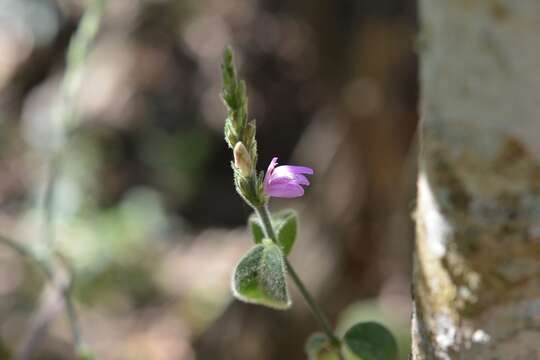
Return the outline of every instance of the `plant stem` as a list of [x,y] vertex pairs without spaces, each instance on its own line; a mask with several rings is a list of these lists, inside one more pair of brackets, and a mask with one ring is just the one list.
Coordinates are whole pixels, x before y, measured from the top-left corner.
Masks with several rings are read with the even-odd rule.
[[271,225],[271,220],[270,213],[267,206],[264,205],[260,207],[255,209],[263,225],[263,227],[265,231],[266,236],[270,238],[273,242],[277,242],[277,238],[272,223]]
[[[329,321],[328,320],[321,309],[303,283],[291,264],[285,256],[285,263],[289,274],[302,295],[311,311],[334,347],[338,351],[340,359],[343,359],[340,349],[340,341],[333,331]],[[263,225],[264,230],[267,236],[275,243],[278,241],[272,224],[269,210],[267,206],[263,205],[255,209]]]

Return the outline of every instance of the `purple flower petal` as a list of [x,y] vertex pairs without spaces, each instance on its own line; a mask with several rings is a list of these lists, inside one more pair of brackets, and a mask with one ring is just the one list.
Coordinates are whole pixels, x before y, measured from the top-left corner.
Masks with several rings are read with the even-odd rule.
[[313,169],[309,168],[310,167],[298,166],[284,165],[277,168],[282,169],[282,171],[286,171],[290,173],[297,174],[307,174],[311,175],[314,173]]
[[271,176],[277,164],[278,158],[276,157],[274,157],[270,163],[267,169],[265,176],[264,182],[265,188],[271,179]]
[[309,167],[285,165],[281,166],[277,166],[278,157],[274,157],[268,167],[264,181],[264,189],[267,195],[274,197],[290,198],[299,197],[304,194],[304,190],[301,185],[306,186],[310,184],[309,180],[302,174],[313,174],[313,170]]
[[305,176],[300,173],[291,172],[290,169],[292,167],[284,165],[286,166],[279,166],[274,169],[272,173],[272,178],[282,178],[282,177],[291,179],[295,179],[299,178],[304,180],[308,180]]
[[306,185],[306,186],[310,184],[309,180],[303,175],[299,174],[293,174],[277,175],[274,173],[267,182],[267,185],[271,185],[275,184],[286,183],[290,182],[299,184],[300,185]]
[[303,175],[299,174],[295,174],[295,180],[298,184],[307,186],[311,184],[310,183],[308,179]]
[[295,182],[293,179],[286,177],[271,177],[269,181],[267,182],[267,186],[282,184],[288,183]]
[[268,195],[273,197],[288,198],[294,198],[302,196],[304,194],[304,190],[299,184],[288,182],[290,183],[285,183],[273,184],[267,187],[265,190]]

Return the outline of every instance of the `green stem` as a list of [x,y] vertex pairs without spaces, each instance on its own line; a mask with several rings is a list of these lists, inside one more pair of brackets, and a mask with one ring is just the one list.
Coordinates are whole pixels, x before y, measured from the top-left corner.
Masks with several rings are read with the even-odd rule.
[[[320,325],[332,344],[338,351],[340,359],[343,359],[340,349],[340,341],[333,331],[329,321],[328,320],[321,309],[303,283],[291,264],[285,256],[285,263],[289,274],[305,300],[314,316]],[[255,209],[263,225],[264,230],[267,236],[275,243],[278,241],[271,221],[270,213],[267,206],[263,205]]]
[[265,235],[275,242],[277,241],[277,237],[274,230],[273,226],[271,223],[271,219],[269,211],[267,207],[267,206],[264,205],[260,207],[255,209],[263,225],[263,227],[265,231]]
[[294,269],[286,257],[285,261],[288,272],[306,301],[312,311],[313,315],[314,315],[329,338],[334,345],[340,344],[340,341],[334,333],[329,323],[322,310],[315,301],[303,283]]

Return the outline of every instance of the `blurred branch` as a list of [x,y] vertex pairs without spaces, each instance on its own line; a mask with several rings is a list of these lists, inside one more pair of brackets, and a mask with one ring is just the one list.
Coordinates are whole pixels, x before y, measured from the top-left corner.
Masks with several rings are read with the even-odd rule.
[[46,278],[48,284],[43,291],[41,296],[40,307],[36,312],[31,329],[19,349],[17,358],[22,359],[30,359],[32,353],[43,337],[48,327],[49,322],[56,317],[59,311],[64,307],[70,323],[78,355],[85,360],[84,354],[88,353],[82,341],[78,323],[78,319],[70,292],[71,292],[73,274],[70,270],[67,264],[63,264],[53,263],[54,259],[49,256],[41,256],[29,247],[6,236],[0,235],[0,243],[11,249],[28,260],[39,268]]
[[99,29],[100,24],[105,2],[104,0],[94,0],[89,6],[85,12],[76,31],[71,40],[67,50],[66,61],[66,68],[62,84],[62,99],[59,105],[58,113],[58,117],[61,122],[66,133],[76,126],[77,115],[74,108],[75,102],[75,98],[80,88],[83,77],[84,68],[90,47]]
[[16,357],[18,359],[31,359],[35,350],[46,334],[50,324],[62,310],[63,304],[61,292],[54,288],[53,286],[47,285],[41,295],[39,308],[34,314],[29,330],[21,342],[22,346],[18,347]]
[[47,279],[52,282],[54,278],[53,270],[48,262],[27,246],[5,236],[0,235],[0,243],[10,248],[16,252],[23,257],[27,258],[29,260],[39,268],[43,272]]
[[42,204],[43,218],[43,227],[44,241],[51,250],[54,248],[55,233],[54,226],[54,200],[56,184],[56,180],[59,176],[59,158],[53,155],[50,155],[46,177],[46,182],[44,191]]
[[[47,251],[43,257],[39,257],[28,248],[7,238],[0,237],[0,241],[34,262],[45,272],[52,286],[53,296],[47,286],[43,290],[39,309],[35,312],[33,325],[19,349],[18,356],[21,360],[29,359],[46,332],[50,321],[54,318],[58,308],[55,304],[61,303],[61,308],[65,310],[73,340],[76,356],[81,359],[92,359],[93,355],[85,346],[81,332],[76,308],[73,300],[72,291],[75,274],[67,260],[58,254],[54,247],[55,243],[54,205],[56,184],[61,168],[61,152],[66,149],[61,146],[54,148],[47,154],[46,177],[44,191],[42,198],[43,226],[43,237],[47,247]],[[75,96],[80,88],[84,69],[89,49],[98,31],[105,2],[104,0],[94,0],[85,12],[76,31],[71,40],[67,50],[66,61],[66,67],[61,90],[61,98],[53,118],[59,126],[64,144],[66,135],[76,126]]]

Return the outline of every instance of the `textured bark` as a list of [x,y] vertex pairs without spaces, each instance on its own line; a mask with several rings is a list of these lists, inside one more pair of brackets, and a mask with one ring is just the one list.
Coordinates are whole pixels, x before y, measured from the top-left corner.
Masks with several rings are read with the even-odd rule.
[[540,36],[540,0],[421,0],[421,91],[422,147],[418,185],[417,234],[414,287],[415,306],[413,320],[413,359],[518,359],[529,360],[540,359]]

